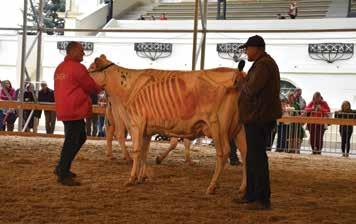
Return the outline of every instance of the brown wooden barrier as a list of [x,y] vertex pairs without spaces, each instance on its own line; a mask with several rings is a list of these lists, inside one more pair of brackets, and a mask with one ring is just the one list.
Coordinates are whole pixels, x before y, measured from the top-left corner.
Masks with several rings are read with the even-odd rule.
[[[0,136],[13,136],[30,137],[40,137],[57,138],[64,138],[64,135],[60,134],[50,134],[42,133],[24,132],[15,132],[17,131],[10,132],[4,131],[0,131]],[[87,139],[90,140],[105,140],[105,138],[103,137],[101,137],[87,136]]]
[[[38,110],[55,111],[55,107],[54,103],[38,103],[26,102],[8,101],[0,101],[0,108],[6,108],[21,109],[34,110]],[[105,107],[102,107],[95,105],[93,107],[93,113],[101,114],[105,114]]]
[[[278,122],[289,124],[287,123],[299,123],[304,124],[308,123],[313,124],[340,125],[349,125],[356,126],[356,119],[344,119],[321,117],[317,117],[295,116],[285,116],[278,120]],[[33,103],[23,102],[23,103],[15,101],[0,101],[0,108],[28,109],[31,110],[42,110],[55,111],[55,107],[53,103]],[[0,135],[13,135],[17,136],[44,137],[59,138],[63,138],[63,135],[51,134],[38,133],[22,132],[0,132]],[[105,114],[105,108],[98,106],[93,106],[93,113]],[[104,138],[92,137],[88,137],[88,139],[102,139]]]

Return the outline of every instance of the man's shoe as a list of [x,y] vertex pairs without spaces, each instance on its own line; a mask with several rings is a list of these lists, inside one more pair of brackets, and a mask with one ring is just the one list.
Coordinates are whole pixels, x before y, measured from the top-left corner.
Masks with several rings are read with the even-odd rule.
[[63,175],[60,175],[60,174],[57,168],[55,168],[53,173],[59,177],[60,176],[61,176],[69,177],[74,178],[78,176],[74,173],[70,171],[67,173]]
[[57,181],[61,184],[65,186],[79,186],[81,185],[80,182],[74,180],[73,178],[69,177],[58,177],[58,180]]
[[68,173],[68,177],[74,178],[78,176],[74,173],[70,171]]
[[246,205],[246,209],[249,210],[270,210],[271,208],[271,203],[269,202],[265,203],[265,202],[256,201],[254,202],[249,203]]

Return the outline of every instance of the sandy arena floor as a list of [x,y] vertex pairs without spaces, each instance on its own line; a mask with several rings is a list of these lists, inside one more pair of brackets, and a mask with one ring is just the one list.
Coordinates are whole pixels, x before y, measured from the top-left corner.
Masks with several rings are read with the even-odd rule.
[[162,165],[153,164],[155,156],[169,146],[164,143],[152,143],[149,155],[150,171],[150,179],[144,184],[131,187],[123,187],[128,177],[130,168],[121,158],[121,154],[116,143],[114,143],[116,160],[108,161],[104,155],[105,141],[88,141],[82,149],[74,162],[73,171],[77,173],[82,184],[78,187],[64,187],[56,183],[56,179],[52,172],[62,143],[62,139],[26,138],[0,136],[0,223],[24,223],[28,224],[55,223],[81,223],[85,224],[114,223],[212,223],[216,224],[225,223],[262,224],[275,223],[306,224],[310,223],[323,224],[356,224],[356,159],[350,159],[321,156],[298,155],[270,153],[270,165],[273,209],[269,211],[249,211],[242,205],[233,204],[232,199],[236,194],[241,178],[241,167],[227,166],[222,176],[217,194],[212,196],[205,195],[205,191],[213,174],[215,157],[215,149],[207,146],[193,146],[191,155],[195,162],[194,166],[184,165],[183,146],[179,146]]

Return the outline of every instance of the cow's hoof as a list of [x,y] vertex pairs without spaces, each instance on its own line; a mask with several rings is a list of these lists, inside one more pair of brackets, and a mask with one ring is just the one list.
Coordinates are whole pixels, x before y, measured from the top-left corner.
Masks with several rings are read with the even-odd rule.
[[108,154],[106,155],[109,160],[111,160],[115,159],[113,155],[114,154]]
[[190,166],[196,165],[195,164],[192,160],[188,159],[190,160],[185,160],[185,164],[189,165]]
[[238,194],[242,195],[246,195],[245,194],[247,190],[246,189],[246,185],[245,187],[241,186],[240,187],[238,191]]
[[214,184],[213,186],[209,186],[206,192],[206,194],[211,195],[215,194],[216,192],[216,187]]
[[132,164],[133,161],[131,157],[127,156],[129,157],[125,157],[123,158],[125,162],[126,161],[129,165]]
[[147,176],[143,176],[145,177],[139,177],[137,181],[138,184],[142,184],[145,183],[145,182],[147,178]]
[[156,158],[156,164],[161,164],[162,161],[160,157],[158,155]]
[[131,177],[129,179],[125,184],[126,187],[132,186],[137,184],[137,178]]

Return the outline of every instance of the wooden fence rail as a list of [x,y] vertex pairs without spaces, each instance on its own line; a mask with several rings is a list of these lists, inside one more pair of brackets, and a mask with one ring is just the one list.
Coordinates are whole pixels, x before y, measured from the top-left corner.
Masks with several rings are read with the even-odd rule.
[[[304,124],[308,123],[313,124],[338,125],[347,125],[356,126],[356,119],[345,119],[322,117],[318,117],[296,116],[284,116],[277,121],[279,122],[288,124],[293,123],[299,123]],[[26,109],[31,110],[40,110],[55,111],[55,107],[54,103],[35,103],[23,102],[23,103],[15,101],[0,101],[0,108]],[[11,133],[7,132],[0,132],[0,135],[5,135],[28,136],[48,137],[57,138],[61,138],[64,136],[62,135],[53,134],[51,135],[39,133],[33,133],[15,132]],[[93,113],[101,114],[105,114],[105,107],[102,107],[94,105],[93,108]],[[102,138],[92,137],[88,139],[104,139]]]

